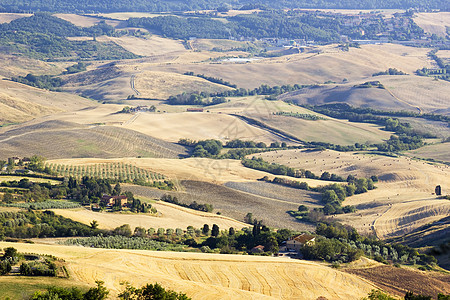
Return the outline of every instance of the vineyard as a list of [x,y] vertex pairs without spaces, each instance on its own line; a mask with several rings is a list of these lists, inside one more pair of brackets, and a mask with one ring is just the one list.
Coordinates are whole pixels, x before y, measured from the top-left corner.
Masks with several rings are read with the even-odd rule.
[[38,202],[12,203],[8,204],[6,203],[2,203],[2,206],[13,207],[23,208],[30,209],[28,208],[41,210],[48,209],[69,209],[76,208],[80,207],[80,204],[75,202],[60,200],[46,200],[48,201]]
[[69,239],[65,241],[61,242],[61,244],[73,246],[80,246],[97,248],[118,249],[138,249],[142,250],[165,251],[184,251],[187,246],[171,244],[164,242],[157,241],[146,238],[140,237],[127,237],[118,235],[116,236],[96,236],[84,238],[79,238]]
[[85,165],[72,165],[56,164],[50,163],[46,165],[53,172],[59,175],[67,177],[71,176],[80,180],[84,176],[86,176],[104,179],[109,179],[121,182],[127,182],[147,186],[153,186],[162,187],[166,185],[170,187],[171,185],[166,179],[164,175],[139,168],[130,164],[126,164],[122,162],[115,162],[111,163],[105,163]]

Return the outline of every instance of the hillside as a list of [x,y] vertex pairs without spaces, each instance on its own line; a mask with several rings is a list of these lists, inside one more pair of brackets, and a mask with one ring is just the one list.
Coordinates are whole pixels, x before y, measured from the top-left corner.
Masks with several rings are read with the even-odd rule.
[[375,174],[380,180],[376,189],[364,194],[352,196],[345,200],[345,205],[353,205],[359,210],[355,213],[334,216],[339,220],[355,227],[359,232],[376,233],[379,238],[384,238],[400,236],[430,222],[436,221],[450,214],[450,201],[438,198],[432,194],[436,185],[442,185],[444,194],[448,193],[449,179],[449,167],[445,165],[430,164],[404,157],[393,157],[361,154],[355,153],[342,153],[329,150],[318,152],[311,152],[299,150],[285,150],[275,154],[271,153],[256,154],[255,157],[260,157],[269,162],[277,162],[295,168],[303,168],[316,174],[320,174],[325,171],[343,176],[351,175],[369,177]]
[[68,263],[68,267],[73,283],[86,283],[93,285],[95,280],[103,280],[108,288],[112,290],[113,295],[117,294],[123,287],[119,283],[126,280],[136,286],[157,282],[165,287],[182,292],[195,299],[244,299],[291,299],[296,298],[315,299],[321,296],[331,299],[354,299],[362,297],[368,294],[374,285],[353,275],[345,273],[311,262],[271,257],[169,252],[158,252],[138,250],[126,250],[98,249],[53,245],[23,244],[0,242],[2,248],[10,246],[17,248],[21,252],[50,254],[63,259]]

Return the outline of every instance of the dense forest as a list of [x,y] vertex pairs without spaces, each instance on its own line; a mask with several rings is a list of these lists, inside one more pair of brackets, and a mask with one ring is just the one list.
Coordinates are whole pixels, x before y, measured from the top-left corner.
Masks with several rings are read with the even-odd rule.
[[151,1],[137,0],[132,2],[125,0],[117,0],[113,1],[99,0],[98,1],[88,0],[73,1],[67,0],[56,1],[44,0],[27,1],[21,0],[4,0],[0,5],[0,11],[11,12],[36,11],[67,12],[83,12],[87,13],[98,12],[141,11],[157,12],[172,11],[185,11],[222,8],[220,10],[225,10],[229,8],[242,9],[265,8],[273,8],[277,9],[284,8],[354,8],[363,9],[386,8],[406,9],[410,8],[427,9],[436,9],[449,10],[449,3],[445,0],[366,0],[362,1],[352,0],[337,1],[329,0],[285,0],[277,1],[261,0],[256,3],[249,0],[230,0],[225,6],[223,1],[215,0],[155,0]]
[[[114,43],[110,42],[106,43],[101,43],[95,40],[95,36],[106,35],[114,35],[115,31],[113,27],[103,22],[88,28],[84,28],[78,27],[69,22],[53,16],[47,13],[37,13],[30,17],[17,19],[9,23],[0,24],[0,46],[3,52],[12,53],[21,53],[34,58],[51,60],[64,58],[69,59],[120,59],[137,58],[137,56]],[[92,37],[92,40],[76,41],[71,41],[65,38],[75,36],[81,36]]]

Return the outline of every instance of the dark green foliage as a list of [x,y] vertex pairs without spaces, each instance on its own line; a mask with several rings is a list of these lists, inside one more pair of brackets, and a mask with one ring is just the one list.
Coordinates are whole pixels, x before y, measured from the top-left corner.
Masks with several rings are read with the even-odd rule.
[[12,267],[11,268],[11,264],[10,260],[1,260],[0,263],[0,275],[4,275],[10,272]]
[[72,74],[81,72],[86,71],[86,64],[82,62],[80,62],[78,63],[73,65],[66,68],[66,72],[65,70],[62,74]]
[[176,196],[166,195],[168,194],[161,196],[161,201],[163,201],[171,203],[185,207],[200,211],[208,212],[212,212],[213,210],[213,206],[210,204],[199,204],[195,201],[190,204],[186,204],[179,202],[177,197]]
[[171,290],[167,290],[157,283],[153,284],[148,284],[140,288],[135,288],[129,285],[128,284],[126,288],[123,292],[118,295],[119,299],[128,300],[188,300],[192,299],[188,297],[185,294],[176,292]]
[[274,113],[275,115],[279,115],[292,117],[306,120],[310,120],[314,121],[319,120],[325,120],[325,118],[316,115],[310,114],[305,114],[289,112],[280,112],[282,111]]
[[132,234],[131,229],[129,224],[124,224],[114,229],[112,233],[115,235],[125,236],[126,237],[130,237]]
[[372,76],[389,75],[408,75],[408,74],[398,70],[394,68],[389,68],[389,69],[383,72],[380,72],[372,74]]
[[398,298],[394,298],[383,292],[379,290],[373,290],[369,293],[368,298],[370,300],[395,300]]
[[214,223],[212,228],[211,235],[211,236],[216,237],[218,236],[220,232],[219,230],[219,226],[215,224]]
[[409,291],[409,292],[406,293],[404,297],[405,300],[430,300],[433,298],[430,296],[426,296],[418,294],[419,295],[414,295],[414,293]]
[[43,89],[46,89],[54,91],[59,90],[58,88],[62,86],[63,82],[61,78],[53,76],[47,75],[43,75],[37,76],[30,74],[29,74],[24,77],[25,76],[12,77],[11,80],[17,82],[25,84],[31,86]]
[[55,277],[56,275],[56,268],[55,264],[47,260],[48,261],[42,262],[24,262],[21,264],[19,269],[22,276],[42,276]]
[[[0,45],[4,51],[12,53],[21,53],[39,59],[59,59],[63,58],[69,60],[74,58],[89,59],[120,59],[135,58],[139,57],[126,50],[112,42],[104,43],[100,43],[94,40],[86,41],[70,41],[65,37],[72,36],[93,36],[106,34],[110,35],[114,33],[114,28],[108,25],[104,22],[89,28],[81,28],[76,26],[69,22],[45,13],[37,13],[30,17],[21,18],[14,20],[9,23],[0,24]],[[42,77],[40,81],[43,81],[49,87],[51,82],[53,89],[60,79]],[[81,66],[77,65],[78,70]]]
[[43,292],[38,291],[32,296],[31,300],[52,300],[56,299],[67,300],[102,300],[107,298],[109,292],[104,285],[104,281],[96,281],[97,287],[91,288],[86,292],[84,293],[77,288],[65,288],[53,286],[47,288],[47,291]]

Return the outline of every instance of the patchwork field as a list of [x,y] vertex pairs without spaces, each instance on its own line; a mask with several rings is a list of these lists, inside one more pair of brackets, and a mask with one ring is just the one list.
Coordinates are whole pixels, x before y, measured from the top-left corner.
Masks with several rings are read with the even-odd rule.
[[265,299],[291,299],[295,298],[310,299],[315,299],[321,296],[331,299],[358,299],[368,294],[374,285],[353,275],[341,272],[315,263],[297,260],[256,256],[245,256],[210,254],[142,251],[144,250],[110,250],[51,245],[23,244],[0,242],[2,248],[10,246],[16,247],[20,252],[50,254],[63,259],[67,262],[72,281],[76,283],[87,283],[93,285],[94,280],[103,280],[106,286],[112,290],[113,295],[124,288],[119,283],[126,280],[136,286],[157,282],[165,287],[186,293],[190,297],[197,299]]
[[277,162],[295,168],[303,168],[319,175],[325,171],[343,176],[351,175],[368,177],[376,174],[381,181],[376,184],[378,188],[367,193],[353,196],[344,201],[345,205],[354,205],[359,210],[355,213],[335,216],[338,220],[351,225],[361,232],[374,232],[381,238],[392,237],[407,233],[427,223],[435,221],[447,216],[450,212],[450,201],[443,199],[438,199],[433,193],[436,185],[442,185],[444,194],[448,194],[450,167],[445,165],[435,165],[413,160],[407,157],[391,158],[393,157],[355,154],[351,153],[341,153],[328,150],[320,152],[312,152],[297,150],[287,150],[274,153],[255,154],[270,162]]
[[426,55],[428,50],[391,44],[382,45],[365,45],[360,49],[352,48],[347,52],[340,51],[335,46],[313,49],[316,51],[275,58],[262,59],[248,63],[234,63],[218,62],[198,64],[176,64],[155,66],[154,70],[169,72],[182,73],[189,71],[214,77],[218,77],[244,88],[253,88],[265,84],[272,85],[295,84],[315,84],[330,81],[341,83],[346,79],[351,82],[364,79],[377,72],[384,71],[390,68],[395,68],[411,74],[417,69],[425,67],[431,67],[431,63]]

